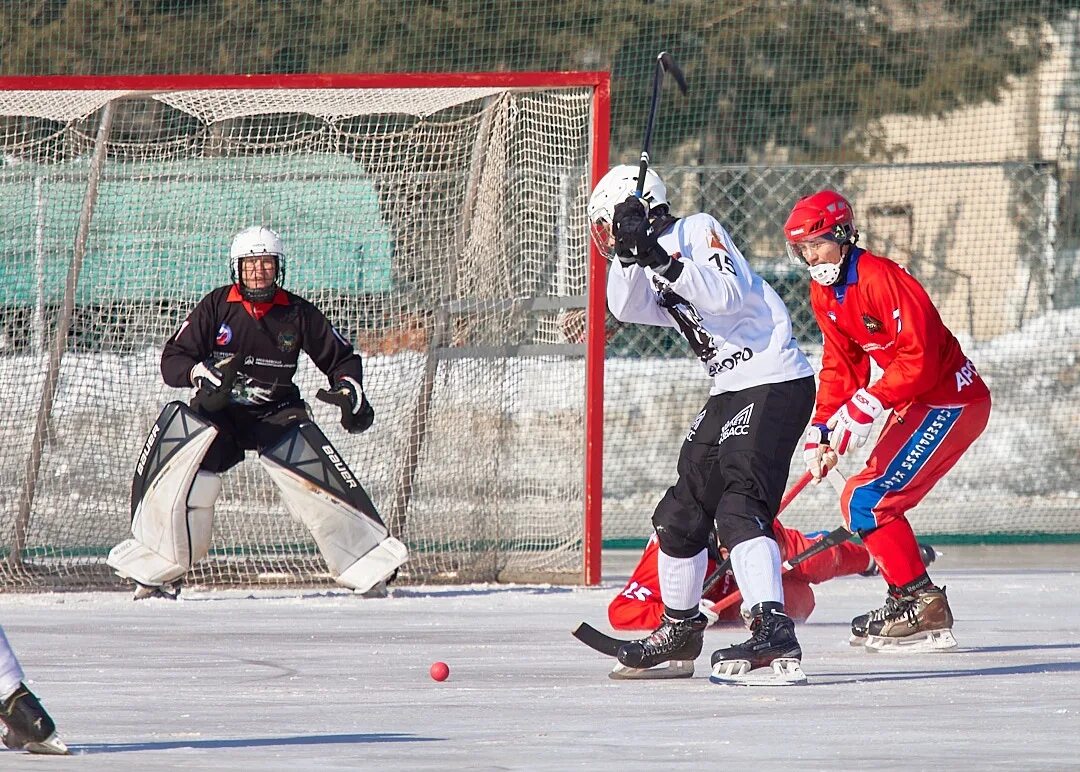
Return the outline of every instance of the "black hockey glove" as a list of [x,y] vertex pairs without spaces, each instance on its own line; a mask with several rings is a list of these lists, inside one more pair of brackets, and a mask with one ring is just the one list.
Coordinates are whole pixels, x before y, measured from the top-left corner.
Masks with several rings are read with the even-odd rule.
[[631,260],[644,267],[650,267],[662,275],[672,262],[670,257],[658,243],[654,233],[643,202],[632,194],[614,208],[613,227],[616,254],[625,265]]
[[234,355],[218,361],[211,358],[194,366],[189,376],[197,392],[191,404],[211,412],[221,411],[230,401],[231,391],[239,373],[242,357]]
[[315,396],[326,403],[338,406],[341,410],[341,425],[349,434],[360,434],[372,426],[375,414],[373,409],[366,397],[360,384],[350,376],[340,378],[333,390],[320,389]]

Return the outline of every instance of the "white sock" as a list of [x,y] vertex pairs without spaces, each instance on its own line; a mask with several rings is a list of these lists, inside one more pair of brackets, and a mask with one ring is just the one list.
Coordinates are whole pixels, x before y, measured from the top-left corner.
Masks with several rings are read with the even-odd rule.
[[24,673],[1,628],[0,629],[0,700],[5,700],[15,692],[24,678]]
[[781,578],[781,558],[777,542],[765,535],[738,544],[730,550],[730,557],[735,578],[743,597],[745,606],[749,609],[762,602],[778,602],[782,604],[784,600]]
[[680,610],[696,609],[699,604],[708,561],[707,550],[703,548],[700,553],[690,558],[678,558],[667,555],[661,549],[658,553],[658,571],[661,596],[665,605],[671,609]]

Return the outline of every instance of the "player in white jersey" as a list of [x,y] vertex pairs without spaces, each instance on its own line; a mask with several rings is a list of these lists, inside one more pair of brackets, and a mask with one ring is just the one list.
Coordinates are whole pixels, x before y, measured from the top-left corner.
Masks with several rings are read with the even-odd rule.
[[778,663],[774,670],[800,673],[801,652],[791,619],[784,613],[780,552],[772,529],[793,454],[810,417],[815,393],[813,370],[794,339],[789,313],[776,292],[753,271],[720,222],[705,212],[676,219],[669,211],[665,187],[656,172],[648,170],[641,199],[635,196],[638,167],[618,165],[598,183],[588,204],[593,240],[610,261],[606,299],[612,313],[619,321],[676,328],[685,338],[711,380],[710,397],[689,428],[678,460],[678,479],[657,504],[652,520],[661,547],[657,565],[665,611],[661,624],[649,637],[623,645],[617,657],[623,667],[642,672],[668,662],[667,671],[683,676],[691,674],[708,622],[698,609],[708,559],[707,548],[714,523],[720,541],[729,546],[733,572],[753,617],[750,641],[713,652],[714,674],[740,673]]
[[3,733],[1,739],[8,748],[25,750],[32,753],[66,755],[68,750],[65,744],[57,737],[54,723],[37,698],[23,683],[24,673],[1,628],[0,630],[0,729]]

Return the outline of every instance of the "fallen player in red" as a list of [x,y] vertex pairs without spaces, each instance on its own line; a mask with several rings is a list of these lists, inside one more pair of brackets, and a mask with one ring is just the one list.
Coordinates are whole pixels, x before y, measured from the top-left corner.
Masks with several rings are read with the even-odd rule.
[[[872,575],[876,573],[876,566],[868,551],[861,544],[848,541],[798,564],[783,575],[784,608],[795,621],[805,621],[815,608],[815,597],[811,586],[836,577],[853,574]],[[618,630],[654,630],[659,624],[665,607],[660,592],[657,565],[658,543],[655,534],[649,540],[642,556],[625,588],[609,603],[608,616],[611,626]],[[732,573],[728,571],[712,589],[704,594],[700,607],[712,622],[741,622],[739,603],[735,603],[715,614],[711,606],[738,589]],[[812,537],[785,527],[777,521],[774,528],[783,561],[805,550],[822,537],[818,534]],[[936,553],[929,545],[919,544],[926,564],[934,560]],[[718,564],[710,554],[706,575],[710,577]]]

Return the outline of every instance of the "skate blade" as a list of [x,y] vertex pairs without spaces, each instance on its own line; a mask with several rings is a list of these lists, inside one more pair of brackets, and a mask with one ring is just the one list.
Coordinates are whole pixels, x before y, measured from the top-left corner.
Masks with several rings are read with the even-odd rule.
[[852,647],[861,647],[865,646],[867,638],[866,636],[858,636],[851,634],[848,640],[848,644]]
[[734,660],[717,663],[710,676],[710,682],[722,685],[767,686],[788,686],[807,684],[807,678],[801,667],[801,662],[793,658],[778,658],[772,662],[770,667],[762,667],[751,671],[749,660]]
[[895,638],[879,636],[868,636],[863,647],[868,651],[877,652],[900,653],[920,653],[950,651],[957,648],[957,642],[950,628],[919,633],[902,638]]
[[29,753],[47,755],[70,755],[70,750],[62,740],[55,733],[41,742],[31,742],[24,745],[22,749]]
[[694,673],[694,660],[672,660],[666,663],[650,668],[643,669],[630,667],[617,663],[608,675],[611,680],[651,680],[685,678],[691,678]]

